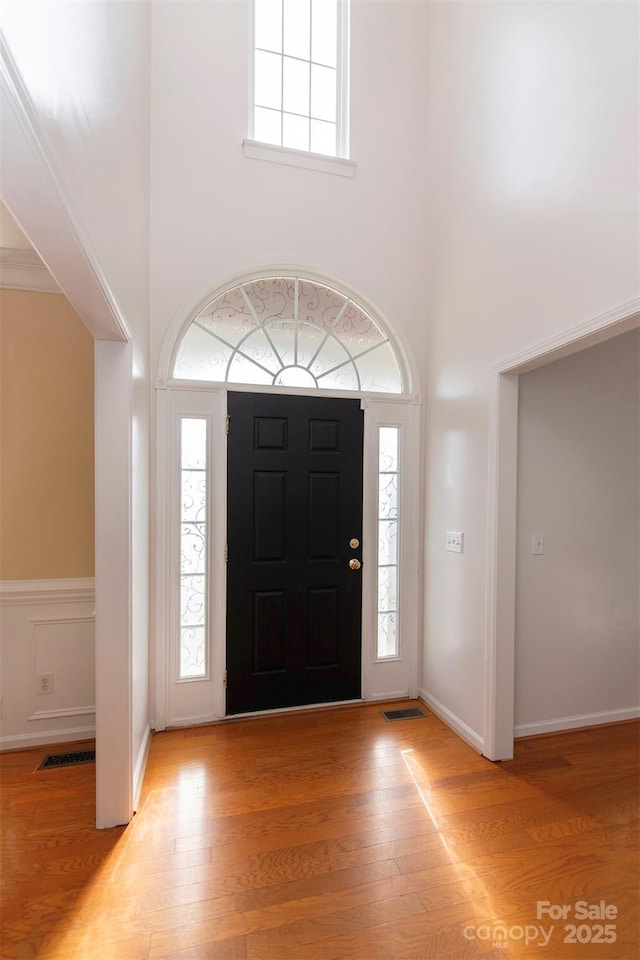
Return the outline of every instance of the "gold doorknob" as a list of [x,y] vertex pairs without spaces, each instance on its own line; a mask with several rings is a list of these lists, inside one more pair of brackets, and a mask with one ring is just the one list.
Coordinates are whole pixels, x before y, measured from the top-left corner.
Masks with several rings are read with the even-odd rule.
[[349,542],[349,546],[353,549],[357,549],[360,545],[360,541],[356,538],[352,538]]
[[349,562],[349,568],[352,570],[356,570],[360,569],[361,565],[360,561],[356,558],[352,558]]

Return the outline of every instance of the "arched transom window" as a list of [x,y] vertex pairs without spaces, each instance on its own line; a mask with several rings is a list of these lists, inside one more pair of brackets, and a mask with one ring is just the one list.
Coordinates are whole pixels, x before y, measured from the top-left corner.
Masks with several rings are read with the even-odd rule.
[[238,284],[213,298],[199,312],[187,329],[178,347],[172,374],[176,379],[333,390],[349,390],[365,392],[402,393],[405,389],[402,365],[393,344],[380,325],[361,304],[335,288],[301,276],[279,276],[260,278]]

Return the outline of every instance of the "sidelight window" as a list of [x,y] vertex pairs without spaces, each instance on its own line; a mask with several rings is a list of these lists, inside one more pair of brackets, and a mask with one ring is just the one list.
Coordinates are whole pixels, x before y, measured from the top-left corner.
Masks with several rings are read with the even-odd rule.
[[180,654],[179,679],[194,679],[206,676],[207,670],[206,640],[207,626],[207,558],[208,534],[207,511],[207,420],[203,418],[190,418],[184,417],[180,419],[181,431],[180,443],[181,451],[180,489],[181,495],[180,534]]
[[380,426],[379,431],[378,516],[377,653],[377,659],[395,658],[399,655],[398,626],[399,519],[400,515],[399,488],[399,446],[400,428],[396,426]]

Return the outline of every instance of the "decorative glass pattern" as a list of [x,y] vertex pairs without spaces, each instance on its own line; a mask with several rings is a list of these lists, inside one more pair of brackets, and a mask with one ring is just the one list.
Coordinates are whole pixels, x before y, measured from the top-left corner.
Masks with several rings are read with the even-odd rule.
[[378,571],[377,608],[378,612],[377,635],[377,658],[382,659],[399,656],[398,621],[398,568],[399,564],[398,543],[399,521],[399,443],[400,427],[379,427],[378,531]]
[[207,420],[183,417],[181,421],[181,469],[180,564],[180,656],[179,679],[205,677],[207,669],[206,652],[207,607],[206,598],[207,562]]
[[346,55],[345,0],[254,0],[254,25],[253,116],[254,138],[260,142],[331,156],[346,155],[346,135],[342,130],[341,120],[345,115],[346,66],[343,62]]
[[344,294],[315,280],[292,276],[263,278],[240,284],[211,300],[192,321],[179,344],[172,374],[176,379],[389,393],[402,393],[404,386],[400,363],[390,340],[364,308]]

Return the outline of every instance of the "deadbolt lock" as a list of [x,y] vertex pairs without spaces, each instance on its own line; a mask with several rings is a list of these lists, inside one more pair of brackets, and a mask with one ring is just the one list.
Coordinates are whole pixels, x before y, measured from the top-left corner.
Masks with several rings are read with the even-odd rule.
[[357,549],[360,545],[360,541],[356,538],[352,538],[349,542],[349,547],[353,549]]
[[353,558],[349,560],[349,568],[352,570],[357,570],[361,568],[361,564],[359,560],[357,558]]

